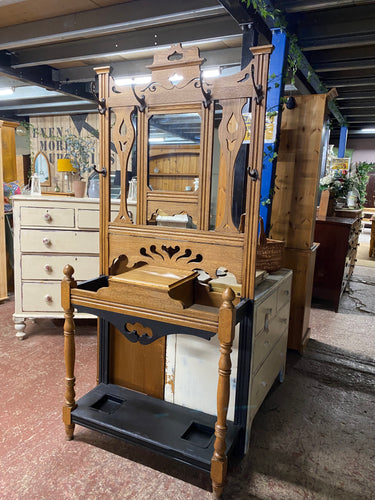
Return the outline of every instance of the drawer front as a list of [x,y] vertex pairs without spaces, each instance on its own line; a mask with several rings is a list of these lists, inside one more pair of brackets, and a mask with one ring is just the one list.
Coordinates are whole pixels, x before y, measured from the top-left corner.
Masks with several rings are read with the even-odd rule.
[[22,308],[23,312],[62,312],[63,310],[61,306],[61,282],[52,282],[48,283],[44,282],[40,283],[30,283],[24,282],[22,285]]
[[257,335],[265,328],[267,329],[270,321],[276,315],[277,295],[274,293],[270,296],[256,308],[254,326],[255,324],[255,335]]
[[21,230],[21,252],[50,253],[62,253],[67,254],[72,253],[95,254],[99,253],[99,232],[86,232],[82,231],[78,232],[73,231],[33,230]]
[[286,332],[288,327],[289,313],[289,304],[288,302],[280,312],[270,321],[268,329],[263,329],[261,333],[257,337],[254,343],[252,373],[255,374],[259,369],[259,368],[272,350],[278,340],[283,334],[287,334]]
[[280,286],[277,291],[277,309],[278,311],[283,308],[285,304],[289,303],[291,291],[291,277],[282,282]]
[[30,226],[37,226],[75,228],[75,212],[73,208],[52,208],[30,207],[23,206],[21,209],[21,227]]
[[99,229],[99,210],[79,209],[77,211],[77,224],[78,228],[83,229]]
[[287,340],[287,331],[279,340],[270,354],[266,361],[262,366],[254,378],[251,386],[250,401],[250,420],[253,418],[263,401],[273,384],[277,376],[284,365],[286,356]]
[[75,271],[74,278],[79,281],[82,281],[94,278],[99,275],[99,258],[94,256],[70,255],[65,256],[51,255],[48,254],[44,255],[23,255],[21,259],[22,280],[61,280],[63,277],[63,269],[66,264],[72,265]]

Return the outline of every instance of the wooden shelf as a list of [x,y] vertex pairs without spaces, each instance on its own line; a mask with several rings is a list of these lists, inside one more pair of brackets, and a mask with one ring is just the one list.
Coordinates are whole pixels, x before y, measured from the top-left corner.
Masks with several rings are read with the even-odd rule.
[[[170,403],[115,385],[101,383],[77,402],[77,407],[72,413],[72,422],[83,426],[132,443],[142,445],[159,453],[206,471],[210,470],[215,438],[214,431],[216,417],[208,414]],[[232,454],[242,427],[227,421],[228,430],[226,437],[227,448],[226,455]]]

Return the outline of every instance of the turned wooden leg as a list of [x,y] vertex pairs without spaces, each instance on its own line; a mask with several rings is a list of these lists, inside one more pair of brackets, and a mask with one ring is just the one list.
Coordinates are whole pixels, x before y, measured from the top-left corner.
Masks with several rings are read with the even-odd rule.
[[221,496],[225,483],[227,472],[226,439],[227,428],[226,421],[229,402],[230,388],[231,361],[230,357],[234,337],[235,317],[235,312],[233,302],[235,294],[229,287],[223,294],[223,302],[219,312],[219,322],[218,333],[220,345],[220,356],[218,374],[219,372],[217,395],[217,421],[215,425],[215,434],[214,453],[211,462],[211,476],[213,493],[217,499]]
[[66,370],[65,387],[65,402],[63,408],[63,421],[65,425],[66,437],[67,441],[73,439],[74,428],[75,426],[71,419],[71,411],[76,407],[75,398],[75,378],[74,374],[75,356],[75,327],[73,319],[74,315],[70,300],[70,292],[71,288],[76,286],[76,283],[73,278],[74,269],[68,265],[64,267],[64,277],[61,290],[62,306],[64,310],[64,316],[65,320],[64,325],[64,353]]
[[16,332],[16,337],[20,340],[22,340],[26,338],[27,336],[25,332],[24,332],[26,325],[25,318],[13,318],[15,328]]

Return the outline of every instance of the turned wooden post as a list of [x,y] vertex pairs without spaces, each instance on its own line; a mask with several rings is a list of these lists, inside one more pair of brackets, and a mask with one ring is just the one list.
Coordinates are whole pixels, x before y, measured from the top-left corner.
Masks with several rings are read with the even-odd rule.
[[76,407],[75,398],[75,378],[74,374],[75,356],[75,327],[73,319],[73,308],[71,305],[70,294],[71,288],[75,288],[77,285],[73,277],[74,270],[72,266],[66,265],[63,271],[65,276],[62,281],[61,288],[61,298],[65,321],[64,324],[64,353],[66,370],[65,387],[65,402],[63,408],[63,421],[65,425],[66,439],[69,440],[73,439],[74,428],[75,426],[71,421],[71,411]]
[[217,499],[221,496],[225,482],[227,473],[226,438],[227,428],[226,421],[229,401],[230,389],[231,360],[230,357],[234,338],[235,326],[235,310],[233,304],[235,295],[232,289],[227,288],[222,295],[223,302],[220,308],[219,315],[218,335],[220,344],[220,356],[218,374],[219,372],[217,395],[217,421],[215,425],[215,434],[214,453],[211,462],[211,476],[213,492]]

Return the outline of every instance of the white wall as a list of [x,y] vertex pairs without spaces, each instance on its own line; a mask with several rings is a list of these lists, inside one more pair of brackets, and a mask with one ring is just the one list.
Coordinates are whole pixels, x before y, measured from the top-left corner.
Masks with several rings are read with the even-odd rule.
[[353,150],[352,162],[360,162],[365,161],[371,163],[375,163],[375,139],[367,138],[357,138],[353,139],[349,139],[347,143],[347,148]]

